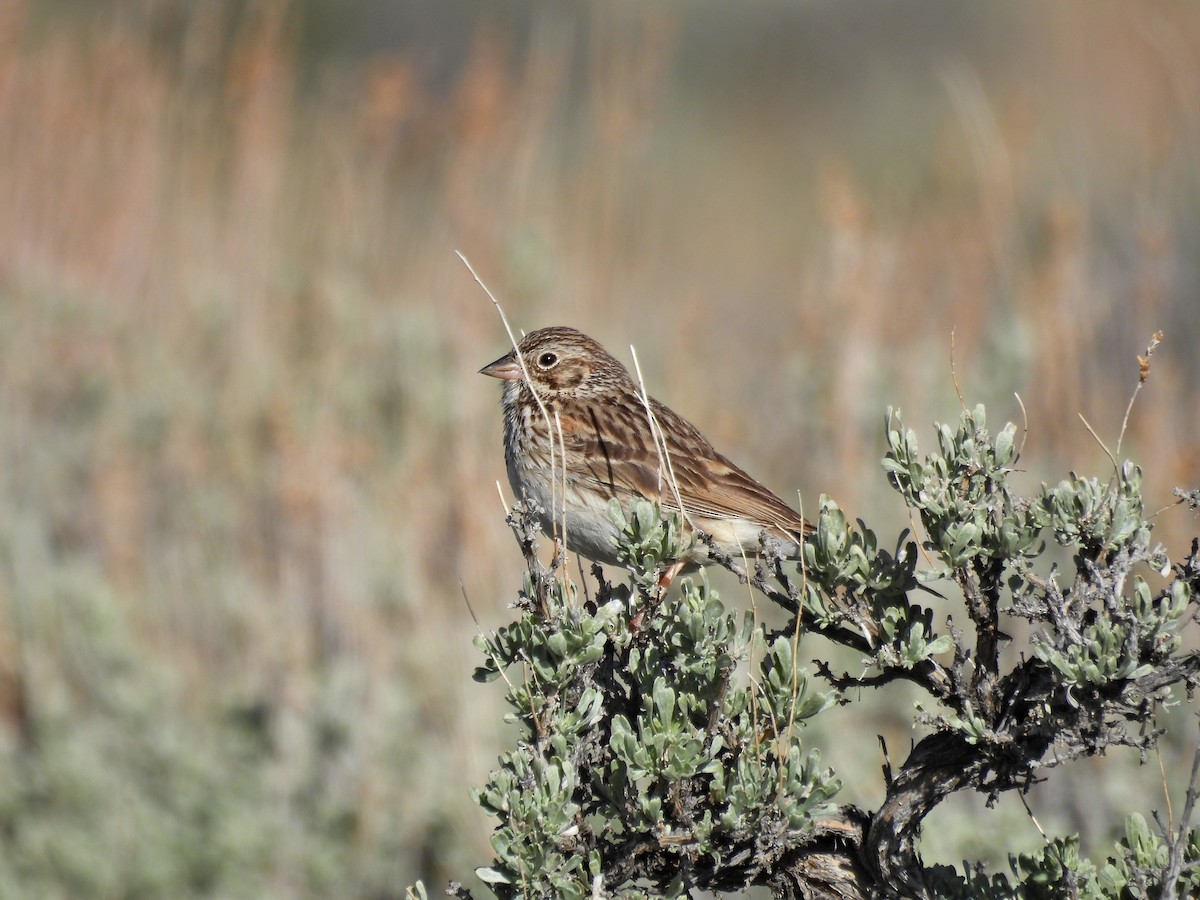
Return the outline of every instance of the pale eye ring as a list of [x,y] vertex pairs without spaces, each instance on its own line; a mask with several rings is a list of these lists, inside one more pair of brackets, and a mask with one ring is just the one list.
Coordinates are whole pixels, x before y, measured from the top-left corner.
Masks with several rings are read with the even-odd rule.
[[540,368],[544,369],[548,369],[554,366],[558,361],[558,355],[548,351],[541,354],[538,358],[537,363]]

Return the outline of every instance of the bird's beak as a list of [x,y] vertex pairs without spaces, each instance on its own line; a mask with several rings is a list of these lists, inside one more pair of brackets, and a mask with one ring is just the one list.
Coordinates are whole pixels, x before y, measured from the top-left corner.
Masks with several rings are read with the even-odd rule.
[[483,367],[480,371],[481,374],[508,381],[523,380],[523,374],[520,362],[512,352]]

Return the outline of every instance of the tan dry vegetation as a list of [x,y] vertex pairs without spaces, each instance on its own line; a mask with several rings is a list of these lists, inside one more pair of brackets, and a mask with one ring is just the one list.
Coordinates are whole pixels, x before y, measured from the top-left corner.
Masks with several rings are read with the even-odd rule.
[[[1005,19],[1007,47],[925,65],[926,91],[879,93],[867,76],[842,94],[790,96],[786,72],[752,101],[736,89],[705,93],[723,75],[697,66],[698,26],[686,7],[591,3],[572,14],[544,11],[519,41],[498,22],[478,28],[450,86],[430,82],[415,52],[329,64],[302,89],[295,47],[300,12],[284,3],[112,6],[77,28],[18,0],[0,13],[0,599],[0,670],[8,765],[44,724],[106,717],[97,694],[112,661],[94,643],[111,631],[186,733],[219,746],[222,721],[257,716],[273,750],[260,769],[264,824],[246,826],[277,841],[246,862],[254,892],[394,896],[401,879],[449,877],[486,860],[486,826],[467,798],[498,752],[494,694],[470,683],[472,624],[459,581],[487,628],[500,624],[519,569],[492,482],[503,477],[495,387],[474,373],[505,348],[495,313],[451,252],[462,248],[501,297],[518,327],[574,323],[617,350],[635,341],[652,389],[783,494],[802,485],[806,505],[828,492],[855,516],[901,524],[877,465],[883,406],[898,403],[911,423],[957,416],[948,360],[951,330],[964,394],[990,402],[994,420],[1019,416],[1014,389],[1029,409],[1031,479],[1103,469],[1103,454],[1076,419],[1082,411],[1112,446],[1150,332],[1168,332],[1123,447],[1147,469],[1151,497],[1198,479],[1200,436],[1196,248],[1200,14],[1182,5],[1012,11]],[[341,830],[299,829],[315,795],[345,816]],[[1175,510],[1160,519],[1168,542],[1195,532],[1196,521]],[[910,116],[915,135],[886,123]]]

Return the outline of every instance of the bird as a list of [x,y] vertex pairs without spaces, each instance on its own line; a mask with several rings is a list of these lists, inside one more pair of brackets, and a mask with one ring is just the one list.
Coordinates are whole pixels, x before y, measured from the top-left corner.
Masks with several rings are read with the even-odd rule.
[[531,331],[510,352],[481,368],[480,373],[504,381],[502,401],[506,466],[509,482],[517,497],[534,501],[541,531],[556,538],[565,535],[567,548],[595,562],[618,565],[617,542],[621,530],[609,512],[614,499],[626,514],[640,498],[658,504],[665,514],[680,513],[686,530],[709,538],[694,541],[683,558],[670,561],[662,582],[667,586],[675,575],[716,561],[708,545],[735,559],[758,556],[767,545],[783,559],[800,559],[803,541],[815,529],[804,517],[722,453],[690,422],[643,391],[623,364],[598,342],[572,327],[556,326]]

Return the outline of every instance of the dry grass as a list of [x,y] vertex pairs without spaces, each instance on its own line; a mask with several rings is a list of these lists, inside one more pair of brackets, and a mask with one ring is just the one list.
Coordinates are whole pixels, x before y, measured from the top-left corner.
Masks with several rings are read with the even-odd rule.
[[[948,360],[950,331],[965,395],[990,402],[995,419],[1017,417],[1016,390],[1029,410],[1031,479],[1104,469],[1104,456],[1077,420],[1082,411],[1112,446],[1150,333],[1167,332],[1124,443],[1163,506],[1172,483],[1194,484],[1200,471],[1200,309],[1194,249],[1200,239],[1200,12],[1184,5],[1014,11],[1003,18],[1003,48],[960,15],[971,40],[891,76],[863,59],[861,76],[836,89],[776,71],[777,80],[737,88],[735,60],[711,70],[697,62],[717,24],[683,6],[586,5],[576,14],[543,12],[520,41],[499,26],[480,27],[450,86],[431,84],[414,53],[325,66],[306,90],[298,89],[295,9],[267,0],[234,15],[220,4],[152,3],[94,13],[83,29],[15,0],[0,11],[0,573],[0,699],[14,748],[47,716],[104,717],[92,695],[90,603],[114,618],[131,657],[166,679],[170,712],[204,735],[233,713],[263,715],[273,748],[264,792],[282,824],[318,791],[350,817],[327,877],[341,895],[392,896],[402,878],[459,874],[486,856],[486,833],[466,794],[495,759],[494,698],[466,677],[475,662],[460,579],[487,627],[500,623],[519,568],[491,483],[503,477],[495,387],[473,373],[506,345],[490,305],[452,253],[464,250],[522,328],[570,322],[617,349],[636,342],[650,387],[780,492],[830,493],[853,514],[901,525],[877,466],[883,406],[898,403],[913,423],[957,416]],[[292,834],[279,823],[279,846],[263,852],[261,890],[321,894],[310,859],[326,833]],[[1197,524],[1177,510],[1161,516],[1161,533],[1176,549]]]

